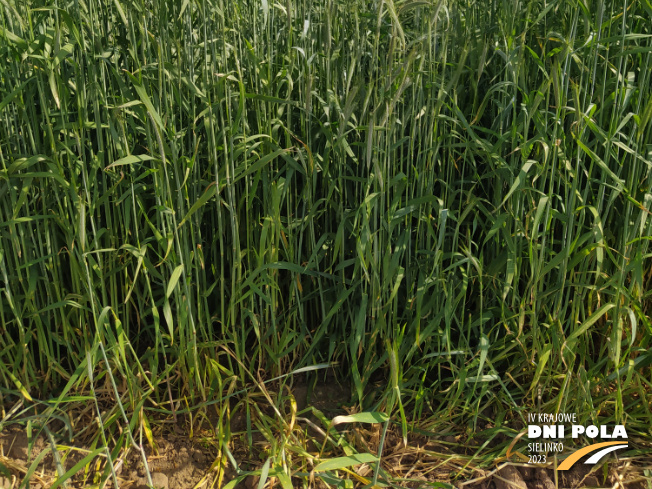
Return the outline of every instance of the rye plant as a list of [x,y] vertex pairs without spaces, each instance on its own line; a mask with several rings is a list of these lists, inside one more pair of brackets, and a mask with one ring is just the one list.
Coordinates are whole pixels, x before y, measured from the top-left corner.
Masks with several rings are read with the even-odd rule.
[[[221,466],[231,463],[229,417],[234,409],[246,413],[249,444],[253,431],[285,433],[274,446],[271,473],[286,485],[294,469],[280,454],[299,442],[287,417],[288,389],[298,368],[314,383],[329,363],[349,385],[358,411],[383,412],[399,423],[403,438],[415,426],[434,434],[444,418],[452,431],[475,433],[491,421],[490,438],[515,435],[526,410],[577,412],[582,421],[625,423],[631,435],[650,436],[650,247],[652,203],[652,6],[648,0],[450,1],[446,0],[194,1],[3,0],[0,6],[0,392],[5,406],[17,406],[3,424],[31,405],[44,409],[39,426],[61,418],[72,434],[84,430],[94,446],[106,446],[104,478],[140,432],[153,445],[152,427],[167,416],[176,421],[219,413],[214,437]],[[101,429],[78,426],[66,416],[92,393]]]

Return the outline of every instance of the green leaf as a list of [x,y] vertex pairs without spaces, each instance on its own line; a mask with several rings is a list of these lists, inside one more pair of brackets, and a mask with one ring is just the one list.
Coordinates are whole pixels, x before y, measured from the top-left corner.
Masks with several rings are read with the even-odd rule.
[[500,205],[502,207],[506,203],[509,198],[519,187],[525,180],[527,175],[531,168],[536,162],[535,160],[527,160],[521,169],[518,176],[514,180],[514,182],[506,195]]
[[241,482],[249,475],[247,474],[243,474],[228,482],[223,488],[224,489],[235,489],[238,485]]
[[283,489],[293,489],[293,486],[291,481],[291,477],[280,469],[278,469],[275,475],[279,480]]
[[259,479],[257,488],[259,489],[263,489],[266,484],[268,476],[271,463],[271,458],[268,458],[262,467]]
[[490,344],[488,339],[486,335],[482,334],[480,341],[480,360],[478,368],[478,378],[483,377],[482,372],[483,367],[486,360],[489,349]]
[[139,97],[158,126],[160,130],[163,130],[164,125],[161,119],[145,89],[138,81],[138,80],[130,74],[129,75],[132,80],[135,89]]
[[278,149],[272,153],[265,156],[246,168],[242,173],[235,177],[233,181],[234,183],[247,176],[248,175],[261,169],[267,164],[282,154],[288,152],[288,149]]
[[98,456],[107,450],[104,448],[98,448],[87,455],[83,459],[78,462],[69,470],[62,476],[58,478],[50,487],[50,489],[55,489],[61,485],[66,483],[70,479],[85,466],[91,462]]
[[169,299],[176,286],[183,271],[183,265],[178,265],[175,269],[172,274],[166,291],[166,298]]
[[613,303],[609,303],[604,305],[600,308],[594,313],[577,329],[568,337],[567,342],[569,342],[577,338],[581,335],[585,333],[590,327],[612,308],[617,305]]
[[105,170],[118,166],[132,164],[146,161],[155,159],[154,157],[149,155],[144,154],[142,155],[130,155],[119,159],[115,161],[111,164],[106,167]]
[[552,346],[553,345],[549,344],[544,347],[543,351],[539,354],[537,367],[530,389],[536,392],[536,388],[538,385],[539,380],[552,351]]
[[20,381],[11,371],[7,369],[3,369],[8,376],[14,384],[18,390],[25,398],[26,399],[31,402],[34,402],[30,395],[26,389]]
[[601,158],[590,149],[581,141],[579,139],[575,139],[578,145],[592,160],[598,164],[602,169],[616,184],[618,189],[623,189],[624,181],[617,176],[605,163]]
[[210,184],[208,188],[204,191],[197,201],[195,202],[179,224],[178,227],[179,228],[198,210],[203,206],[216,194],[217,188],[215,182]]
[[33,75],[22,83],[2,100],[0,103],[0,112],[10,103],[15,99],[17,95],[24,93],[25,87],[34,79]]
[[378,423],[382,423],[388,420],[388,415],[384,413],[380,412],[362,412],[357,414],[336,416],[331,422],[332,426],[335,426],[344,423],[372,423],[370,424]]
[[374,455],[367,453],[358,454],[344,457],[339,457],[326,460],[318,464],[314,469],[314,471],[327,471],[340,469],[365,463],[374,463],[378,461],[378,458]]

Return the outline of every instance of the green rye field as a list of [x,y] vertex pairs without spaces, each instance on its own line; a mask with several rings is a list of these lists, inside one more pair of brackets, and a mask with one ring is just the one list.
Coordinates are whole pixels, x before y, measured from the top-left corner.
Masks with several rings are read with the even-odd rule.
[[[652,2],[648,0],[320,0],[0,0],[0,486],[6,487],[337,488],[429,487],[479,489],[578,487],[652,489]],[[579,425],[625,426],[629,445],[570,477],[554,468],[589,439],[564,439],[564,449],[538,465],[528,464],[527,427],[530,413],[574,413]]]

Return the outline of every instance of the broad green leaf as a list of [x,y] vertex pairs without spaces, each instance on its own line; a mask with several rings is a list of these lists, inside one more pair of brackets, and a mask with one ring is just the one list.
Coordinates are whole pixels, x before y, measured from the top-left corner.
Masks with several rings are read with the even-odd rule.
[[255,172],[263,168],[263,167],[282,154],[287,152],[287,149],[278,149],[272,153],[264,156],[254,163],[250,165],[241,173],[236,176],[233,181],[236,182],[250,174]]
[[573,331],[571,335],[565,340],[568,342],[577,338],[583,334],[596,322],[610,310],[617,305],[613,303],[607,303],[601,307],[588,318],[580,327]]
[[169,298],[172,294],[180,278],[184,268],[183,265],[178,265],[175,269],[172,274],[166,290],[166,298],[170,299]]
[[322,471],[327,471],[340,469],[366,463],[370,464],[379,461],[376,456],[369,453],[363,453],[344,457],[339,457],[326,460],[319,463],[313,470],[317,472]]
[[334,426],[344,423],[355,423],[353,422],[362,423],[381,423],[386,422],[388,418],[387,414],[380,412],[363,412],[350,415],[345,415],[337,416],[333,418],[331,424]]
[[266,484],[269,472],[272,459],[268,458],[265,462],[260,472],[260,475],[257,488],[259,489],[263,489]]
[[505,205],[510,196],[518,189],[525,180],[530,170],[535,163],[538,163],[534,160],[527,160],[521,169],[519,173],[515,179],[510,189],[503,199],[500,205],[501,207]]
[[142,155],[130,155],[119,159],[114,162],[106,167],[105,170],[118,166],[127,165],[147,161],[155,159],[155,158],[149,155],[144,154]]
[[139,97],[158,126],[158,127],[161,130],[165,129],[163,123],[144,87],[132,76],[133,85]]
[[293,489],[291,478],[288,474],[282,471],[282,469],[278,469],[275,474],[275,475],[279,480],[283,489]]

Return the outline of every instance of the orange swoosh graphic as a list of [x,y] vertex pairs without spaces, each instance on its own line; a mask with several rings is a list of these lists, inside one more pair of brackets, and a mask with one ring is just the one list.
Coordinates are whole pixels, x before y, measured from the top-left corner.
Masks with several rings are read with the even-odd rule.
[[604,442],[590,445],[582,448],[576,451],[568,457],[558,466],[557,470],[567,470],[571,468],[578,460],[589,453],[601,448],[615,445],[624,444],[627,442],[623,441],[614,441],[612,442]]

